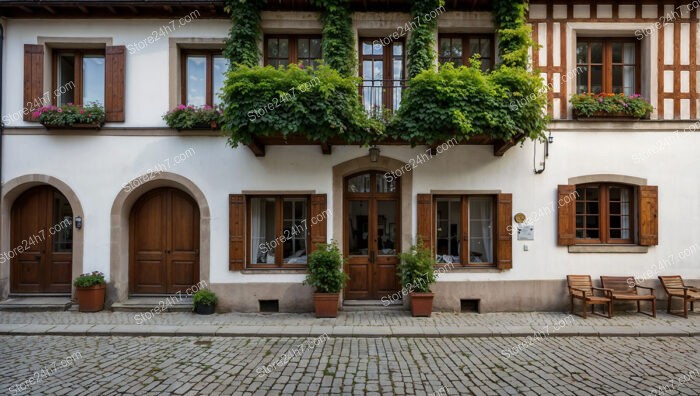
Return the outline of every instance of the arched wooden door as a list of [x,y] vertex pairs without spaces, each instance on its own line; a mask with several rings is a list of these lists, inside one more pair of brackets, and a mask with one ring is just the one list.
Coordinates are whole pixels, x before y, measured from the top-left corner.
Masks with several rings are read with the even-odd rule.
[[399,290],[399,284],[397,276],[397,266],[399,262],[397,255],[401,245],[400,236],[401,231],[400,196],[399,180],[392,177],[385,177],[383,172],[372,171],[349,176],[344,181],[344,255],[348,258],[345,270],[350,279],[344,290],[344,299],[380,299],[384,296],[389,296]]
[[72,270],[73,213],[67,198],[52,186],[40,186],[29,189],[19,196],[12,206],[11,215],[11,251],[7,252],[11,262],[10,273],[11,292],[20,293],[71,294]]
[[131,294],[171,294],[185,290],[198,282],[199,272],[199,213],[198,204],[187,194],[175,188],[159,188],[146,193],[136,203],[132,209],[130,217],[130,263],[129,274]]

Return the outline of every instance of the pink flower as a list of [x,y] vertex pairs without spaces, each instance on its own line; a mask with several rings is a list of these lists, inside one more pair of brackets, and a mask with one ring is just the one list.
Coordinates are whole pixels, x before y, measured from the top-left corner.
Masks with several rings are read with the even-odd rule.
[[41,114],[41,112],[40,111],[36,111],[32,113],[33,118],[36,118],[40,116]]
[[60,107],[59,109],[58,107],[57,112],[61,113],[63,111]]
[[178,111],[179,110],[183,110],[186,109],[186,106],[183,104],[181,104],[177,106]]
[[84,114],[84,110],[81,109],[80,112],[80,114]]
[[602,103],[603,102],[603,98],[599,98],[599,102]]

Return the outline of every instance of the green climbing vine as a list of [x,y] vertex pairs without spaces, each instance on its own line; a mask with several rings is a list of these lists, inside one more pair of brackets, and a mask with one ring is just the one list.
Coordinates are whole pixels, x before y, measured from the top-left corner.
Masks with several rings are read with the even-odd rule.
[[433,69],[435,65],[436,55],[434,50],[435,40],[435,34],[437,30],[437,17],[445,11],[444,0],[411,0],[411,15],[412,19],[408,25],[412,30],[407,45],[407,55],[408,63],[407,70],[409,78],[413,78],[424,70]]
[[224,56],[229,59],[230,63],[234,68],[238,65],[245,65],[251,67],[258,66],[261,54],[258,47],[258,43],[262,36],[261,29],[261,11],[267,0],[226,0],[226,10],[231,16],[232,25],[229,31],[229,37],[226,42],[224,50]]
[[349,0],[312,0],[312,3],[321,9],[321,19],[323,26],[322,48],[324,63],[339,72],[342,76],[349,77],[355,76],[356,70],[356,59],[354,45],[355,38],[352,28],[352,21]]

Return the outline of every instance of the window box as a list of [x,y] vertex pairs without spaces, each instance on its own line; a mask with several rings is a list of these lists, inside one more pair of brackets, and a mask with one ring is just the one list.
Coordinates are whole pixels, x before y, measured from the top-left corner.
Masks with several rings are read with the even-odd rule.
[[570,101],[573,107],[573,111],[574,117],[578,120],[601,120],[605,119],[616,120],[621,120],[628,119],[632,120],[643,119],[649,119],[653,106],[645,99],[638,94],[629,95],[621,94],[577,94],[573,96]]
[[222,112],[220,108],[216,108],[206,105],[199,107],[181,104],[174,109],[165,114],[163,118],[168,126],[179,131],[188,130],[217,130],[219,129]]
[[99,129],[104,125],[105,119],[105,115],[104,108],[98,104],[92,104],[84,107],[70,103],[60,107],[52,106],[45,106],[40,108],[33,113],[33,117],[37,119],[45,128],[50,130],[61,129]]

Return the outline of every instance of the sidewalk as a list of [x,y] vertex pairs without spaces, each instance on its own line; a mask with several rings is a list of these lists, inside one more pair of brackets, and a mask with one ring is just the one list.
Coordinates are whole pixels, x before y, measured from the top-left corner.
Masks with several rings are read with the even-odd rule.
[[596,316],[585,319],[565,313],[546,312],[473,314],[435,313],[429,318],[413,318],[405,311],[340,312],[337,319],[316,319],[312,313],[296,314],[258,314],[230,313],[202,316],[189,313],[161,313],[146,320],[141,313],[117,312],[82,313],[66,311],[62,312],[0,312],[0,335],[149,336],[296,337],[317,337],[325,334],[330,337],[519,337],[532,336],[536,333],[552,336],[639,336],[643,337],[662,336],[700,336],[700,313],[691,313],[687,319],[659,312],[656,319],[633,313],[621,313],[611,319]]

